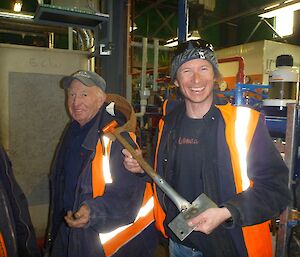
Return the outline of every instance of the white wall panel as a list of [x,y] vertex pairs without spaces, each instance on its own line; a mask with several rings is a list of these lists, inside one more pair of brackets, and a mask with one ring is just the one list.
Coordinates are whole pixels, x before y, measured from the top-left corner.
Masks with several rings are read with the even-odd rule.
[[64,90],[60,88],[60,80],[64,75],[68,75],[79,69],[87,69],[88,57],[85,52],[21,46],[0,44],[0,58],[1,62],[0,71],[0,135],[1,141],[8,153],[13,165],[13,171],[29,202],[32,219],[38,236],[43,236],[47,220],[49,196],[49,187],[48,176],[55,149],[64,128],[69,119],[65,107],[65,97]]

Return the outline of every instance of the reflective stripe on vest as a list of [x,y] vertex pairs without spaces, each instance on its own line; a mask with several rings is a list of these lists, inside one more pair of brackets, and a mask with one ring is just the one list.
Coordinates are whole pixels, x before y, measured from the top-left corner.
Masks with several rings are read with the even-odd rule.
[[[217,106],[220,111],[225,122],[226,127],[225,131],[226,139],[230,152],[237,194],[249,188],[252,184],[247,175],[247,154],[256,128],[259,118],[259,113],[249,108],[243,107],[235,107],[228,104],[224,106]],[[260,224],[251,226],[243,227],[242,229],[245,243],[249,257],[272,257],[272,241],[269,226],[269,222],[265,222]]]
[[[154,207],[154,199],[151,184],[147,183],[146,184],[143,201],[140,209],[134,222],[128,225],[119,227],[110,232],[106,233],[100,233],[99,238],[103,248],[106,257],[112,256],[115,252],[141,232],[149,225],[154,221],[153,209]],[[92,177],[93,197],[100,197],[104,194],[105,188],[106,183],[113,183],[110,171],[109,164],[109,159],[112,141],[106,137],[97,141],[95,156],[92,162]],[[130,133],[131,138],[135,141],[135,135],[132,133]]]
[[7,252],[5,244],[4,239],[1,232],[0,233],[0,257],[7,257]]
[[[109,160],[110,150],[112,141],[107,137],[103,135],[102,141],[99,137],[96,147],[96,149],[95,156],[92,162],[92,178],[93,198],[94,198],[98,196],[102,196],[104,192],[105,187],[104,184],[111,183],[113,182],[112,179],[110,171]],[[104,144],[104,148],[103,150],[102,144]]]
[[112,255],[117,251],[124,245],[129,241],[140,233],[148,226],[154,221],[153,209],[154,207],[154,199],[151,184],[147,183],[143,201],[142,206],[134,222],[128,225],[119,227],[113,231],[106,233],[100,233],[99,236],[102,245],[105,253],[105,256],[108,257]]
[[111,144],[112,142],[108,137],[104,136],[103,139],[104,148],[103,161],[103,172],[105,184],[113,183],[110,170],[109,159]]

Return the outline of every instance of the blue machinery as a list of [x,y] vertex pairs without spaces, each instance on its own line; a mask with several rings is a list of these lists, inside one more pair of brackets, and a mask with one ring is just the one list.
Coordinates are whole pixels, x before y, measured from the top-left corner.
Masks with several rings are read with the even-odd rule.
[[[230,91],[218,92],[217,93],[225,96],[234,99],[234,104],[238,106],[244,105],[248,105],[255,106],[259,104],[262,104],[262,100],[267,98],[269,96],[266,94],[257,92],[256,90],[259,89],[268,89],[272,87],[268,85],[247,84],[237,83],[236,88]],[[261,99],[254,98],[250,98],[245,95],[249,93],[250,93],[254,94],[260,98]]]
[[264,100],[268,98],[268,94],[264,93],[257,92],[257,89],[261,89],[263,91],[267,89],[271,89],[271,85],[267,85],[247,84],[237,83],[235,89],[230,91],[221,92],[217,92],[217,94],[221,94],[228,98],[232,99],[233,103],[238,106],[242,106],[246,105],[258,110],[265,114],[267,126],[269,130],[272,137],[275,138],[285,138],[287,119],[287,111],[286,107],[281,106],[275,107],[277,106],[264,106]]

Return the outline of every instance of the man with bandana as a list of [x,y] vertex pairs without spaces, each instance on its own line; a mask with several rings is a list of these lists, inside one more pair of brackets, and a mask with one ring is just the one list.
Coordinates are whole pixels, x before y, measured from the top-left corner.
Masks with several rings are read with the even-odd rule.
[[[288,170],[280,154],[276,149],[268,133],[263,116],[258,112],[250,108],[242,106],[235,106],[224,102],[215,95],[214,90],[216,83],[221,77],[218,67],[217,61],[212,45],[203,39],[187,41],[179,44],[171,65],[171,78],[175,85],[179,87],[184,99],[172,105],[166,103],[164,110],[166,115],[160,120],[154,164],[155,171],[161,176],[182,196],[191,203],[201,194],[205,194],[216,203],[217,207],[207,209],[195,217],[189,220],[188,224],[194,231],[181,242],[168,225],[180,213],[176,207],[160,189],[156,187],[158,202],[156,213],[156,225],[169,240],[170,257],[272,257],[272,243],[268,220],[279,216],[290,202],[290,193],[288,187]],[[127,151],[123,149],[125,167],[132,172],[143,173],[142,169]]]

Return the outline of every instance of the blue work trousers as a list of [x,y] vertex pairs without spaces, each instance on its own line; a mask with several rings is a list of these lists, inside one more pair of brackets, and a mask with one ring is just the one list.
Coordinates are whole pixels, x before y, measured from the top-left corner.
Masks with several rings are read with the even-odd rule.
[[169,240],[169,251],[170,257],[204,257],[204,256],[201,251],[196,250],[192,248],[190,248],[181,244],[179,244],[171,240]]

